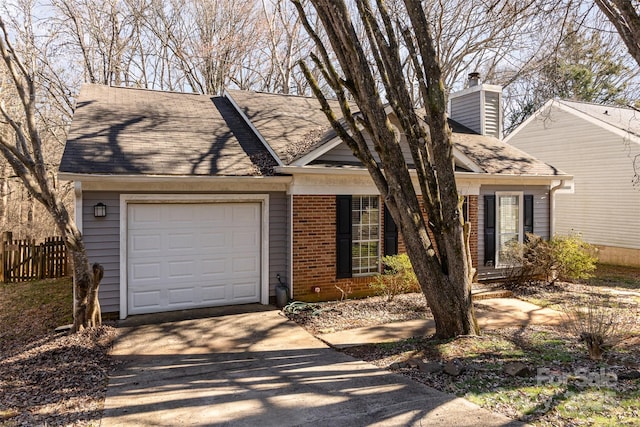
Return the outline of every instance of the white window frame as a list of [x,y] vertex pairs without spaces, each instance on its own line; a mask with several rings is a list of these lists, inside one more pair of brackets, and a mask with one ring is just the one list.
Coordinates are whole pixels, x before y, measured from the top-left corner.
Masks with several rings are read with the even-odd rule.
[[524,192],[520,191],[504,191],[504,192],[495,192],[495,199],[496,207],[495,205],[496,225],[495,238],[496,246],[495,251],[496,267],[504,267],[507,266],[500,261],[501,240],[501,222],[500,201],[501,197],[518,197],[518,242],[523,244],[524,238]]
[[[356,199],[368,198],[376,201],[378,214],[377,215],[377,235],[375,238],[359,239],[354,231],[355,226],[352,222],[351,250],[352,252],[352,268],[351,266],[352,277],[366,276],[375,274],[379,272],[380,266],[381,233],[381,205],[379,196],[375,195],[352,195],[352,199],[351,214],[353,215],[354,210],[353,206]],[[374,270],[362,271],[361,267],[356,268],[354,262],[356,258],[353,254],[354,245],[362,243],[373,243],[373,242],[377,243],[376,265]],[[367,224],[371,226],[371,223]]]

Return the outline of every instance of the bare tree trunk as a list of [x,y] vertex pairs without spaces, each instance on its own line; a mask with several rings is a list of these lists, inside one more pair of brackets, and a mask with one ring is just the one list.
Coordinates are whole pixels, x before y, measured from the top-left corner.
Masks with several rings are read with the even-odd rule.
[[73,261],[75,305],[73,331],[97,325],[97,315],[95,307],[99,307],[97,300],[97,288],[98,284],[90,267],[81,234],[66,208],[56,193],[44,160],[42,139],[37,122],[36,106],[38,101],[35,79],[36,72],[28,70],[10,42],[8,32],[1,17],[0,28],[2,32],[0,39],[0,53],[7,70],[21,108],[21,114],[9,112],[4,103],[0,103],[0,113],[12,131],[0,133],[0,152],[6,159],[32,198],[41,203],[51,215],[71,255]]
[[[415,31],[403,30],[404,38],[418,74],[420,92],[426,108],[426,117],[419,118],[406,85],[396,28],[382,2],[377,2],[375,12],[367,0],[357,2],[359,16],[364,26],[369,48],[375,61],[375,72],[355,30],[345,3],[337,0],[311,0],[328,38],[342,73],[334,66],[327,49],[309,22],[301,1],[293,0],[306,29],[315,42],[321,57],[311,57],[338,99],[345,125],[336,116],[306,64],[301,64],[306,77],[333,128],[368,170],[402,235],[417,278],[434,316],[437,337],[444,337],[479,333],[471,300],[471,263],[463,232],[454,172],[450,130],[447,124],[445,94],[436,54],[420,1],[405,0],[405,8]],[[411,150],[433,241],[429,236],[409,170],[378,88],[376,77],[382,80],[386,97],[398,120]],[[364,132],[372,139],[381,164],[377,163],[368,147]],[[348,98],[354,99],[359,109],[357,118],[352,113]]]

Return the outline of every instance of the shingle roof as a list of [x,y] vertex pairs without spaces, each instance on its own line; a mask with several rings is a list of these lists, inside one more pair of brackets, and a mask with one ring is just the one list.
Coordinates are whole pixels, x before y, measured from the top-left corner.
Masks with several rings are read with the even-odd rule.
[[[314,98],[301,96],[273,94],[249,91],[229,90],[228,93],[243,113],[268,143],[284,164],[288,164],[310,152],[336,136],[320,106],[319,102]],[[339,115],[340,109],[336,101],[329,101],[332,107]]]
[[[310,152],[332,139],[336,137],[318,103],[315,98],[272,94],[244,91],[229,91],[231,97],[284,163],[288,164]],[[542,162],[514,147],[495,138],[481,135],[452,120],[448,120],[453,132],[452,141],[456,147],[471,159],[486,173],[540,175],[563,175],[564,173]],[[333,102],[332,107],[338,116],[340,112],[337,102]]]
[[[111,87],[99,85],[84,85],[79,96],[59,171],[69,173],[127,175],[192,175],[237,176],[270,175],[277,163],[251,128],[235,108],[235,104],[285,165],[313,151],[336,136],[315,98],[242,91],[228,91],[232,101],[223,97]],[[492,137],[481,136],[451,120],[453,132],[452,140],[455,146],[486,173],[521,175],[562,175],[563,173],[506,143]],[[339,114],[338,104],[332,100],[332,108]]]
[[542,175],[546,176],[561,175],[566,175],[565,173],[506,143],[494,137],[480,135],[476,134],[453,132],[452,137],[453,144],[476,164],[486,173],[494,174],[517,175]]
[[640,112],[630,108],[611,106],[580,102],[561,100],[560,102],[565,105],[606,123],[631,133],[640,137]]
[[112,87],[86,84],[81,89],[60,167],[60,172],[97,174],[194,175],[208,175],[235,176],[269,174],[276,163],[266,149],[238,114],[226,98],[209,96]]

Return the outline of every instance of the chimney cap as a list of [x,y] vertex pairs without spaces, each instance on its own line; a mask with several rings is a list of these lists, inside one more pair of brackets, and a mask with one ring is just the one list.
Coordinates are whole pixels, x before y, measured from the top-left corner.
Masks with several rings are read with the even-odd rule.
[[480,83],[480,73],[476,71],[468,74],[468,83],[469,87],[476,86]]

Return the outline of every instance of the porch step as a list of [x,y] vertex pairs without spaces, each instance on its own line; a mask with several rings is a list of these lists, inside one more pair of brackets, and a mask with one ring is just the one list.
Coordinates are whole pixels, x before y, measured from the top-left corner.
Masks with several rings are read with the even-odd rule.
[[503,280],[508,277],[507,272],[503,269],[492,269],[490,270],[482,271],[478,273],[477,281],[482,282],[487,282],[498,281]]
[[474,301],[495,298],[509,298],[513,297],[513,292],[509,290],[495,289],[476,289],[472,291],[472,300]]

